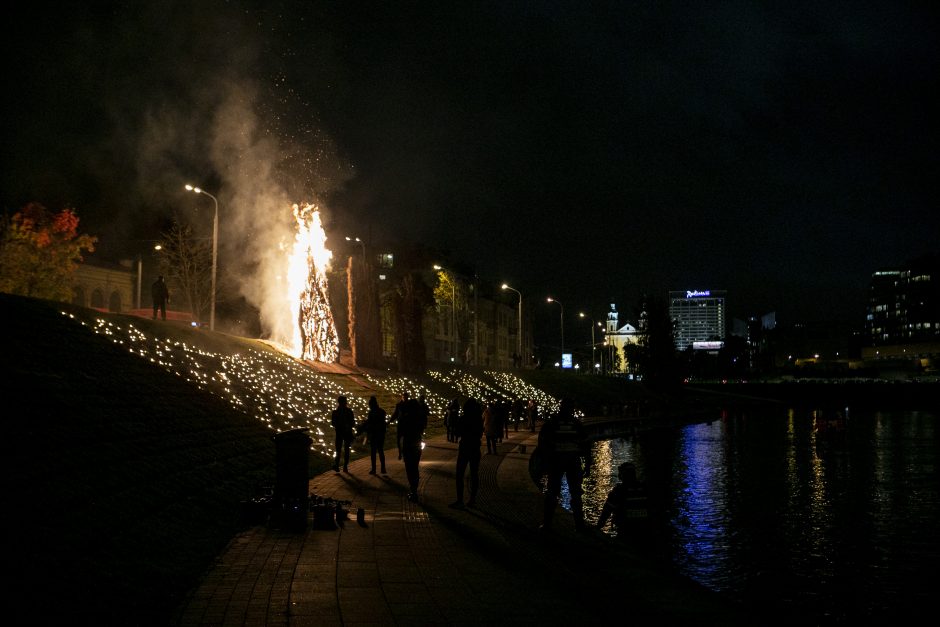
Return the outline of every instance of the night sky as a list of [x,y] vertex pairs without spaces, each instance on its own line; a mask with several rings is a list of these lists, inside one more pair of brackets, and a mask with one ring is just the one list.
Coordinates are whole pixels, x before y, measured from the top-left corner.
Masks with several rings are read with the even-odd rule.
[[[100,237],[100,256],[136,255],[173,215],[211,223],[211,200],[182,191],[184,182],[203,186],[220,198],[223,272],[249,274],[282,238],[291,202],[316,201],[322,206],[336,251],[347,254],[344,236],[427,242],[497,285],[504,281],[520,290],[539,316],[558,316],[558,308],[543,302],[550,294],[562,302],[569,319],[582,310],[601,320],[612,301],[632,321],[640,294],[692,289],[727,290],[730,315],[741,318],[776,310],[778,321],[844,320],[862,325],[866,286],[873,270],[938,250],[938,18],[930,3],[732,2],[504,2],[196,2],[24,3],[2,26],[5,89],[0,180],[3,210],[12,211],[29,201],[76,208],[83,231]],[[245,294],[261,294],[258,284],[246,276]]]

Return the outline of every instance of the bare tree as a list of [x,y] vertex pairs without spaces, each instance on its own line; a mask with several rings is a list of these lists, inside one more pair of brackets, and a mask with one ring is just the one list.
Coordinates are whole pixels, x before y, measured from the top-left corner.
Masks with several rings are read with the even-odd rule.
[[188,308],[195,320],[204,320],[211,303],[211,284],[212,248],[211,241],[193,237],[191,227],[174,221],[169,230],[161,233],[163,240],[159,266],[170,287],[171,297]]

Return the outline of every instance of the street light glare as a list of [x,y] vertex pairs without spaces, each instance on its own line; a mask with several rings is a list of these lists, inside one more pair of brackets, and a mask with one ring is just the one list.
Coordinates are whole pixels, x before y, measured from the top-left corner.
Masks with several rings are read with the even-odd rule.
[[203,194],[211,198],[214,203],[212,251],[211,290],[210,315],[210,330],[214,331],[215,312],[216,304],[216,285],[217,263],[218,235],[218,201],[215,196],[201,189],[190,184],[183,185],[187,191],[191,191],[198,194]]

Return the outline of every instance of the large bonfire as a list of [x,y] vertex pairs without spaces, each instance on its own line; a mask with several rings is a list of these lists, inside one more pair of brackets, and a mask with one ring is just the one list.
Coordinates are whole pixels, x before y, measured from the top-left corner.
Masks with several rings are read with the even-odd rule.
[[294,204],[293,211],[297,224],[297,233],[289,260],[288,285],[292,314],[297,322],[292,343],[294,354],[303,359],[330,363],[338,361],[339,351],[339,341],[329,302],[327,272],[333,254],[325,246],[326,236],[322,226],[319,209],[316,205],[308,204],[302,206]]

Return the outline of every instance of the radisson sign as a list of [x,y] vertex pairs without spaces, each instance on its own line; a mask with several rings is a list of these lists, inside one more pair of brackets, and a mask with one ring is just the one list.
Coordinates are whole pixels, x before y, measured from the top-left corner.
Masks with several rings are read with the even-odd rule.
[[696,291],[686,291],[686,298],[705,297],[710,296],[710,290],[699,291],[695,290]]

